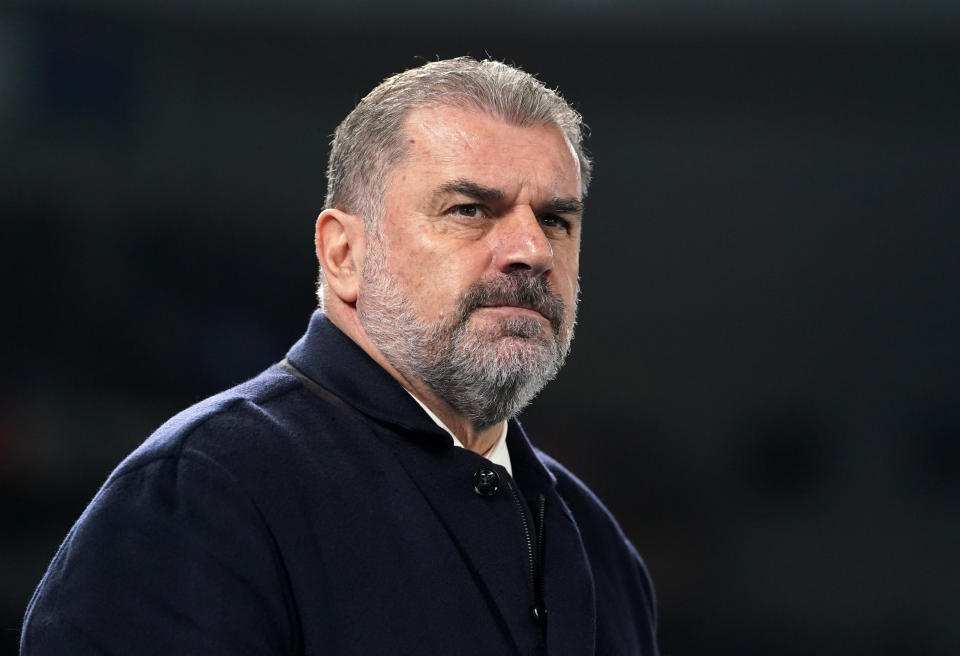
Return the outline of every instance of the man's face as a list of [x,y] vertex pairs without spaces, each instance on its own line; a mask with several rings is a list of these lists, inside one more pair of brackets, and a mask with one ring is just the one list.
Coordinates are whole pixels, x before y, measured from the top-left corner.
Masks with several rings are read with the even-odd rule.
[[572,149],[559,130],[550,126],[516,127],[477,111],[440,107],[412,111],[406,122],[407,155],[393,170],[385,193],[379,234],[369,234],[358,307],[361,323],[373,342],[402,375],[422,381],[477,426],[492,425],[516,413],[557,373],[569,348],[576,313],[581,207],[579,168]]

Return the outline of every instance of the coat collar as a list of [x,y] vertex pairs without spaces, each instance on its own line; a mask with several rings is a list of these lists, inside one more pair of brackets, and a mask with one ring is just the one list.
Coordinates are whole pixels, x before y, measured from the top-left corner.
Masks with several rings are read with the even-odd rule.
[[[316,310],[311,317],[307,331],[287,353],[286,359],[309,378],[362,413],[406,437],[436,445],[453,445],[450,436],[429,417],[397,380],[393,377],[325,316],[321,310]],[[515,470],[524,472],[519,482],[525,487],[552,487],[556,482],[554,475],[542,465],[518,421],[514,418],[509,421],[507,440]]]
[[320,309],[313,313],[306,333],[287,353],[286,359],[309,378],[362,413],[405,434],[416,434],[423,439],[440,444],[452,444],[451,437],[432,421],[403,387],[351,339],[329,320]]

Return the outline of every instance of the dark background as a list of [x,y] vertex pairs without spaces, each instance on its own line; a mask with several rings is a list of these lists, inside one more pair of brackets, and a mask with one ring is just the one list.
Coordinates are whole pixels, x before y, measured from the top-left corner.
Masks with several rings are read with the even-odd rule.
[[576,344],[568,367],[523,416],[536,442],[578,472],[612,508],[652,570],[661,602],[661,642],[665,654],[960,654],[960,428],[957,193],[960,146],[960,4],[953,2],[800,2],[558,2],[394,5],[383,3],[74,0],[0,4],[0,264],[3,317],[0,327],[0,654],[15,653],[23,609],[61,539],[115,464],[172,412],[266,368],[302,333],[314,304],[313,221],[321,206],[329,135],[355,102],[383,77],[431,58],[485,53],[517,64],[559,88],[586,115],[597,165],[586,217],[582,258],[583,300]]

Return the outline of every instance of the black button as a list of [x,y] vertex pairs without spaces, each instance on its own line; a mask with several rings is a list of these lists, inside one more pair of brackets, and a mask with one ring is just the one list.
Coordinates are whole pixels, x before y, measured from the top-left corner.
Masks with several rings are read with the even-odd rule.
[[480,495],[486,497],[491,497],[499,490],[500,484],[500,477],[497,472],[489,468],[484,467],[477,471],[473,477],[473,484],[475,492]]

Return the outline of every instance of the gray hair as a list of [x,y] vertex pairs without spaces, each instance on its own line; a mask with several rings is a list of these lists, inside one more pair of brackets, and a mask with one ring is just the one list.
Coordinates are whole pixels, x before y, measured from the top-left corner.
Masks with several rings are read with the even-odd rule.
[[479,110],[518,127],[549,125],[557,127],[571,144],[577,156],[581,177],[581,193],[585,195],[593,166],[582,145],[584,128],[581,117],[557,92],[548,88],[533,76],[503,62],[459,57],[454,59],[431,62],[387,78],[364,98],[335,130],[327,174],[328,184],[325,208],[336,208],[361,215],[369,226],[378,224],[390,170],[407,154],[402,125],[408,114],[416,108],[444,106]]
[[[392,169],[408,153],[402,125],[410,112],[419,108],[447,106],[481,111],[515,126],[554,126],[565,135],[577,157],[581,179],[581,195],[585,195],[591,178],[592,163],[582,145],[585,127],[580,115],[557,93],[526,72],[498,61],[459,57],[453,59],[430,62],[387,78],[364,97],[336,129],[333,138],[327,174],[328,185],[324,208],[340,209],[362,217],[369,232],[378,230],[383,209],[382,203]],[[318,295],[322,301],[323,273],[321,269],[318,284]]]

